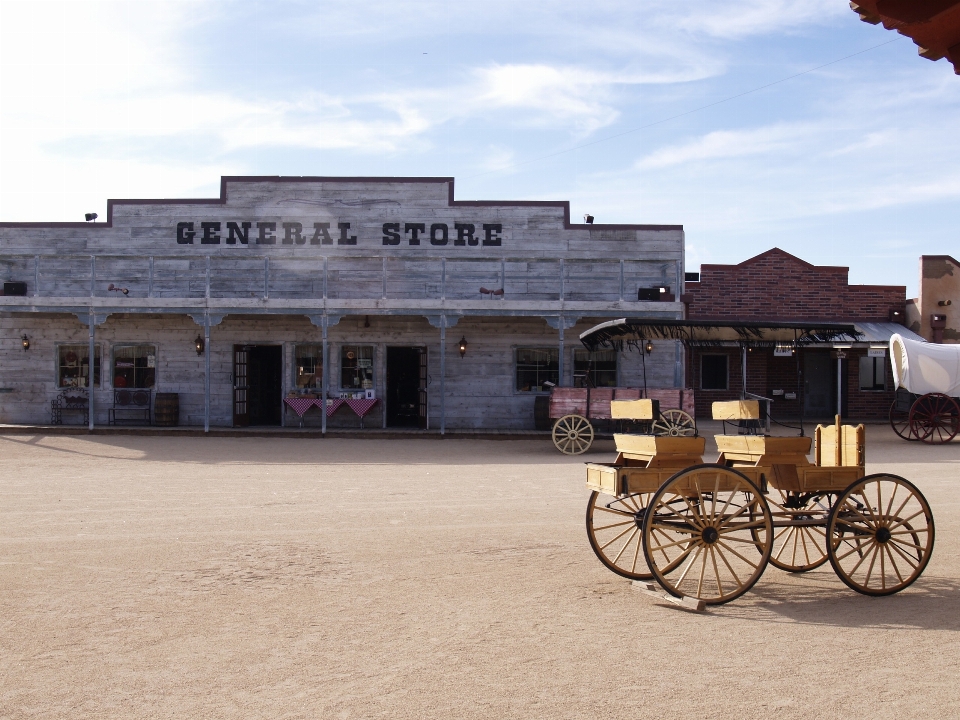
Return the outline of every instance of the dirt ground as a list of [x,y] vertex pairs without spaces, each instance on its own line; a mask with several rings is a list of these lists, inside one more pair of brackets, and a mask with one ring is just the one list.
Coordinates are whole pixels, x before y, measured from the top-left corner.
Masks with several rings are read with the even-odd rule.
[[956,717],[960,706],[960,477],[960,443],[934,447],[898,440],[886,426],[868,427],[868,472],[889,471],[912,479],[929,499],[936,519],[936,549],[923,578],[901,594],[883,599],[860,596],[843,585],[828,566],[804,575],[790,575],[770,567],[751,593],[699,616],[650,598],[604,568],[591,552],[584,530],[584,459],[612,460],[612,442],[578,458],[563,457],[545,440],[410,440],[89,436],[3,436],[0,446],[0,718],[871,718]]

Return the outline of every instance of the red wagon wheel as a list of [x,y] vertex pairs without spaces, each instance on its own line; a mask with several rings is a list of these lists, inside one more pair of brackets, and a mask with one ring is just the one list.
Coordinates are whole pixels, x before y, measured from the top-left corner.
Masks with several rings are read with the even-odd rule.
[[954,399],[941,393],[929,393],[918,398],[911,408],[909,414],[909,431],[922,441],[933,444],[946,443],[953,439],[960,431],[960,407]]
[[910,414],[909,409],[905,410],[898,408],[898,401],[894,401],[890,407],[888,416],[890,424],[896,434],[903,439],[910,441],[914,441],[920,439],[911,432],[909,420]]

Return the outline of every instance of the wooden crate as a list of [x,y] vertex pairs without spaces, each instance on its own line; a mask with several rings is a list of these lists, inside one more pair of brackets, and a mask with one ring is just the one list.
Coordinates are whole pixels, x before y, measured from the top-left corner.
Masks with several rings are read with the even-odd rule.
[[680,437],[622,434],[613,434],[620,459],[645,462],[647,467],[657,467],[681,469],[694,465],[701,464],[705,446],[705,437]]

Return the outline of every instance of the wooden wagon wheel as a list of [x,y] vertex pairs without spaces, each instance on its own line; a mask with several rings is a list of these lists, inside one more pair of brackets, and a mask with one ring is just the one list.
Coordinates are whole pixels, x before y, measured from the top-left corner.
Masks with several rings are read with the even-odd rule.
[[844,583],[857,592],[875,596],[890,595],[907,587],[917,579],[926,567],[933,549],[935,532],[933,517],[927,501],[914,485],[901,477],[889,474],[874,474],[861,479],[841,493],[829,516],[827,528],[829,560],[837,574]]
[[828,559],[825,525],[832,506],[830,495],[812,494],[783,491],[770,486],[766,499],[771,508],[774,526],[773,545],[769,562],[779,569],[794,573],[807,572],[823,565]]
[[707,604],[722,604],[739,597],[755,584],[765,570],[772,548],[773,527],[771,512],[760,490],[746,477],[735,470],[714,465],[698,465],[679,472],[664,483],[652,497],[643,522],[643,547],[648,566],[659,583],[672,595],[696,597]]
[[922,441],[933,444],[946,443],[953,439],[960,430],[960,407],[954,399],[941,393],[930,393],[922,396],[916,400],[910,408],[909,417],[909,425],[911,432]]
[[616,497],[593,491],[588,501],[586,513],[587,536],[592,549],[602,563],[614,573],[633,580],[649,580],[653,577],[641,552],[642,542],[641,530],[644,513],[652,493],[640,493]]
[[903,439],[910,441],[914,441],[920,439],[911,432],[909,420],[910,415],[909,410],[905,410],[899,409],[897,401],[895,401],[891,404],[888,415],[890,424],[896,434]]
[[653,422],[652,427],[653,434],[659,436],[696,436],[696,427],[693,419],[689,414],[682,410],[678,409],[670,409],[665,411]]
[[586,452],[592,444],[594,439],[594,430],[589,420],[581,415],[572,414],[564,416],[557,420],[553,427],[552,436],[555,445],[563,454],[577,455]]

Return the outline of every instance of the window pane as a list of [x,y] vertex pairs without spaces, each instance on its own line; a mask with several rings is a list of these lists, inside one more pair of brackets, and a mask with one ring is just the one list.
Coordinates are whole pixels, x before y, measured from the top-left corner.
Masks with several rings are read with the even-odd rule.
[[113,388],[130,388],[147,389],[155,387],[156,373],[156,346],[150,345],[119,345],[114,347]]
[[886,358],[861,357],[859,362],[860,368],[860,380],[859,382],[861,390],[885,390],[885,367]]
[[724,355],[703,355],[701,358],[701,389],[712,390],[726,390],[728,387],[728,371],[727,366],[728,356]]
[[373,346],[342,346],[341,351],[341,388],[348,389],[370,389],[374,387]]
[[521,392],[540,392],[550,390],[543,383],[549,382],[555,385],[559,384],[559,349],[519,348],[516,352],[516,389]]
[[617,367],[618,353],[614,350],[604,350],[591,353],[585,349],[574,349],[574,387],[615,387],[617,382]]
[[[59,387],[89,387],[89,345],[60,345],[58,351],[58,368],[57,383]],[[94,370],[94,387],[100,387],[101,367],[101,354],[99,344],[95,347]]]
[[295,349],[295,386],[299,388],[322,388],[322,345],[298,345]]

